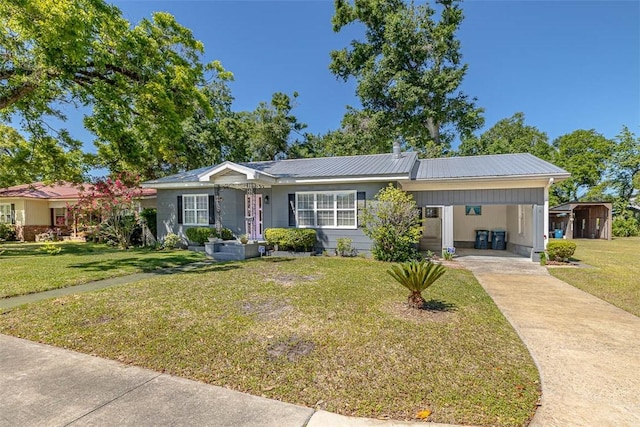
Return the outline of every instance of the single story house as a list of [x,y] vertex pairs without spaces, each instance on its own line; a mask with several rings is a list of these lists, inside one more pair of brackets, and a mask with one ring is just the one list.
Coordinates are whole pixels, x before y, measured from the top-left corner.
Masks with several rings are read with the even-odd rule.
[[586,238],[612,240],[612,203],[608,202],[569,202],[549,209],[549,231],[550,237],[570,239]]
[[[81,191],[78,184],[67,183],[47,184],[36,182],[37,183],[19,185],[0,189],[0,223],[14,224],[16,228],[16,233],[19,240],[28,241],[34,241],[36,235],[54,228],[61,235],[70,235],[72,231],[72,225],[67,215],[67,207],[76,203],[80,196]],[[155,190],[145,189],[142,193],[140,200],[141,207],[155,207]],[[83,184],[86,189],[90,184]]]
[[401,152],[397,143],[392,153],[384,154],[235,163],[231,161],[145,182],[141,186],[157,190],[158,236],[160,240],[170,232],[184,237],[186,228],[197,226],[225,226],[238,235],[245,234],[251,239],[262,239],[265,229],[273,227],[314,228],[317,232],[316,251],[331,250],[336,247],[338,238],[348,237],[359,251],[369,251],[372,243],[364,234],[360,222],[361,210],[379,191],[390,183],[412,194],[418,205],[423,219],[423,235],[419,249],[439,250],[451,247],[474,247],[477,230],[501,230],[506,232],[506,249],[535,259],[545,249],[548,226],[548,194],[550,185],[571,176],[568,172],[530,154],[514,154],[426,159],[418,159],[416,152]]

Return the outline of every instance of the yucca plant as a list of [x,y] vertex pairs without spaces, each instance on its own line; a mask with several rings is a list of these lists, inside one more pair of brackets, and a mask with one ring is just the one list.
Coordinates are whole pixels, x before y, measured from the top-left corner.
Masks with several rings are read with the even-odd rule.
[[410,307],[420,309],[424,307],[425,303],[422,292],[433,284],[439,278],[445,273],[446,269],[440,264],[436,264],[426,260],[418,261],[415,260],[392,266],[387,272],[390,275],[403,286],[410,290],[410,294],[408,297],[408,303]]

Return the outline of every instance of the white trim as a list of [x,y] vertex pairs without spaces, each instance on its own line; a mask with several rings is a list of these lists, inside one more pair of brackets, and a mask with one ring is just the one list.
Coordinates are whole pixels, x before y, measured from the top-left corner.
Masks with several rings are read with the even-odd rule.
[[[333,190],[329,191],[303,191],[295,192],[295,196],[296,210],[295,209],[296,225],[297,228],[330,229],[357,229],[358,217],[357,190]],[[354,203],[352,209],[338,209],[337,204],[337,194],[344,194],[353,195]],[[352,211],[354,214],[354,225],[344,226],[338,226],[338,211]],[[333,207],[330,209],[318,209],[317,204],[317,194],[329,195],[333,195]],[[333,211],[333,225],[317,225],[317,214],[319,210],[322,211]],[[313,195],[313,209],[300,209],[299,195],[309,195],[309,194]],[[313,212],[314,225],[300,225],[299,220],[299,211],[308,212]]]
[[254,169],[228,161],[226,161],[221,164],[214,168],[213,168],[198,176],[198,181],[203,182],[209,181],[212,176],[225,171],[230,170],[246,176],[247,181],[251,181],[262,180],[271,183],[276,182],[276,177],[270,174],[258,171]]
[[[209,194],[182,194],[182,224],[190,226],[209,226],[209,199],[208,201]],[[191,223],[187,222],[186,217],[186,203],[185,199],[189,197],[194,197],[192,198],[201,197],[205,197],[206,201],[206,223]],[[191,210],[195,212],[195,218],[197,221],[197,212],[202,210],[197,209],[197,201],[194,200],[195,205],[195,209]]]

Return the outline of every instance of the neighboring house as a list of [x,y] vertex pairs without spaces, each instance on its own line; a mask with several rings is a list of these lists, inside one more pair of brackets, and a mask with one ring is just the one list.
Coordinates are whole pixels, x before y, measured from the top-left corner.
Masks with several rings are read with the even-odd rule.
[[318,237],[316,250],[330,250],[336,247],[338,237],[349,237],[358,251],[369,251],[372,243],[364,234],[360,222],[361,209],[372,200],[378,191],[391,183],[411,193],[419,206],[423,220],[423,236],[419,248],[435,250],[451,247],[473,247],[477,230],[506,230],[507,250],[535,258],[545,247],[548,224],[548,193],[550,184],[570,177],[569,173],[530,154],[518,154],[432,159],[418,159],[416,153],[401,151],[396,144],[393,153],[385,154],[240,163],[227,162],[142,183],[143,187],[157,189],[158,239],[172,232],[184,237],[186,228],[196,226],[223,226],[232,229],[237,235],[247,234],[250,239],[262,239],[265,229],[272,227],[315,228]]
[[549,233],[550,237],[572,239],[580,238],[601,239],[612,240],[612,203],[608,202],[570,202],[549,209]]
[[[77,184],[63,183],[48,185],[38,182],[31,184],[26,184],[0,189],[0,223],[7,223],[16,225],[16,233],[19,240],[34,241],[36,235],[55,228],[61,235],[70,235],[73,225],[67,214],[67,207],[76,203],[81,193]],[[144,189],[140,201],[141,207],[155,207],[155,190]],[[91,184],[84,184],[85,188]]]

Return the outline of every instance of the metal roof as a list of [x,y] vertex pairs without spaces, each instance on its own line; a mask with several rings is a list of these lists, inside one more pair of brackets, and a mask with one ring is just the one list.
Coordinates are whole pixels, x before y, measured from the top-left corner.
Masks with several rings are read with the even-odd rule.
[[514,176],[514,177],[547,175],[568,176],[568,172],[552,164],[527,153],[520,154],[507,154],[460,157],[425,159],[419,160],[419,166],[415,175],[411,179],[420,180],[435,180],[469,178],[482,178]]
[[[418,153],[410,152],[401,153],[401,158],[395,158],[393,154],[384,154],[296,159],[273,161],[247,162],[236,164],[281,178],[292,178],[297,179],[314,178],[368,177],[405,175],[408,177],[416,163]],[[221,165],[214,165],[177,174],[145,182],[146,185],[154,184],[177,183],[198,182],[200,177],[215,169]]]
[[406,152],[396,159],[393,154],[382,154],[298,159],[275,161],[240,163],[241,165],[282,178],[288,177],[293,178],[318,178],[343,177],[409,175],[417,159],[417,152]]
[[[383,154],[299,159],[237,163],[238,165],[270,175],[278,179],[319,179],[359,177],[379,178],[404,176],[412,180],[436,180],[482,178],[554,176],[560,178],[568,177],[569,173],[554,165],[529,154],[511,154],[442,158],[426,159],[418,160],[416,152],[404,152],[399,159],[392,154]],[[145,182],[145,185],[153,187],[153,184],[174,184],[198,182],[201,178],[224,164],[201,168]]]

